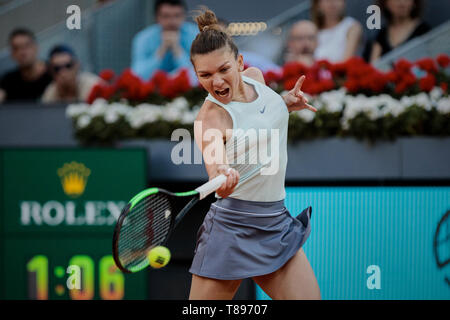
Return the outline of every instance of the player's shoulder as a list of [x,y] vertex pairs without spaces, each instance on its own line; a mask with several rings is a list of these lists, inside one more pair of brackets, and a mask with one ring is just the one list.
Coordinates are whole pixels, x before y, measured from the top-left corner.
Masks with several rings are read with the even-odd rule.
[[201,117],[205,119],[226,114],[226,112],[224,108],[218,105],[212,101],[208,99],[206,99],[201,107],[197,118]]
[[204,126],[208,127],[217,128],[221,128],[222,126],[227,124],[229,119],[229,115],[227,111],[222,107],[218,105],[212,101],[205,99],[204,103],[200,109],[196,119],[196,121],[203,121]]
[[264,76],[261,70],[255,67],[250,67],[248,68],[242,72],[242,76],[243,75],[259,82],[265,85],[266,84],[265,81]]

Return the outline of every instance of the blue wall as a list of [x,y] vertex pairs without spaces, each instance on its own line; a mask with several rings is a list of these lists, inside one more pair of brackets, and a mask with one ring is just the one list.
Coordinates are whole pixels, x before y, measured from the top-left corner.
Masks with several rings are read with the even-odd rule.
[[[309,205],[313,207],[311,235],[303,247],[317,278],[323,300],[345,299],[450,299],[450,286],[445,279],[450,279],[450,265],[438,269],[433,243],[439,222],[450,209],[450,187],[287,187],[286,206],[294,216]],[[450,258],[450,222],[448,218],[441,226],[438,238],[437,255],[440,262]],[[368,289],[367,282],[372,273],[368,274],[366,269],[373,264],[380,267],[380,289]],[[257,299],[266,299],[270,298],[257,286]]]

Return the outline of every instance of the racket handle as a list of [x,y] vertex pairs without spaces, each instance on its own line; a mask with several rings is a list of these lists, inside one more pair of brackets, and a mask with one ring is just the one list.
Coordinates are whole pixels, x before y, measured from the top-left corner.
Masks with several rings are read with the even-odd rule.
[[199,187],[195,189],[200,195],[200,201],[211,193],[217,190],[227,179],[226,175],[221,174]]

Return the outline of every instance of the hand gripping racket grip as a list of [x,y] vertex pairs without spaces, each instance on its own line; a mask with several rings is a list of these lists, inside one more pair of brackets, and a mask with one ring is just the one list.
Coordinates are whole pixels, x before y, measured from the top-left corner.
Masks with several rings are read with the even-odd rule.
[[217,190],[227,179],[226,175],[221,174],[199,187],[195,189],[200,195],[200,201],[211,193]]

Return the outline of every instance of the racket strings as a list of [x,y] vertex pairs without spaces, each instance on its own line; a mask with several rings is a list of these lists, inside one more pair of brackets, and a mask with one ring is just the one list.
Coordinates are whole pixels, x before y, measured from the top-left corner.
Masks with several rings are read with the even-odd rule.
[[239,184],[261,173],[261,170],[269,165],[269,162],[265,163],[249,164],[230,164],[230,168],[231,167],[239,172],[240,177],[239,182]]
[[254,132],[237,129],[234,133],[233,137],[226,143],[226,153],[229,166],[239,172],[240,176],[239,184],[240,184],[249,179],[260,174],[262,169],[269,166],[274,156],[271,151],[270,136],[265,135],[259,136]]
[[120,234],[118,248],[119,258],[123,266],[131,271],[148,266],[147,254],[151,247],[158,246],[164,242],[170,229],[172,209],[171,203],[168,196],[161,193],[156,193],[145,198],[135,205],[128,213],[123,222]]

